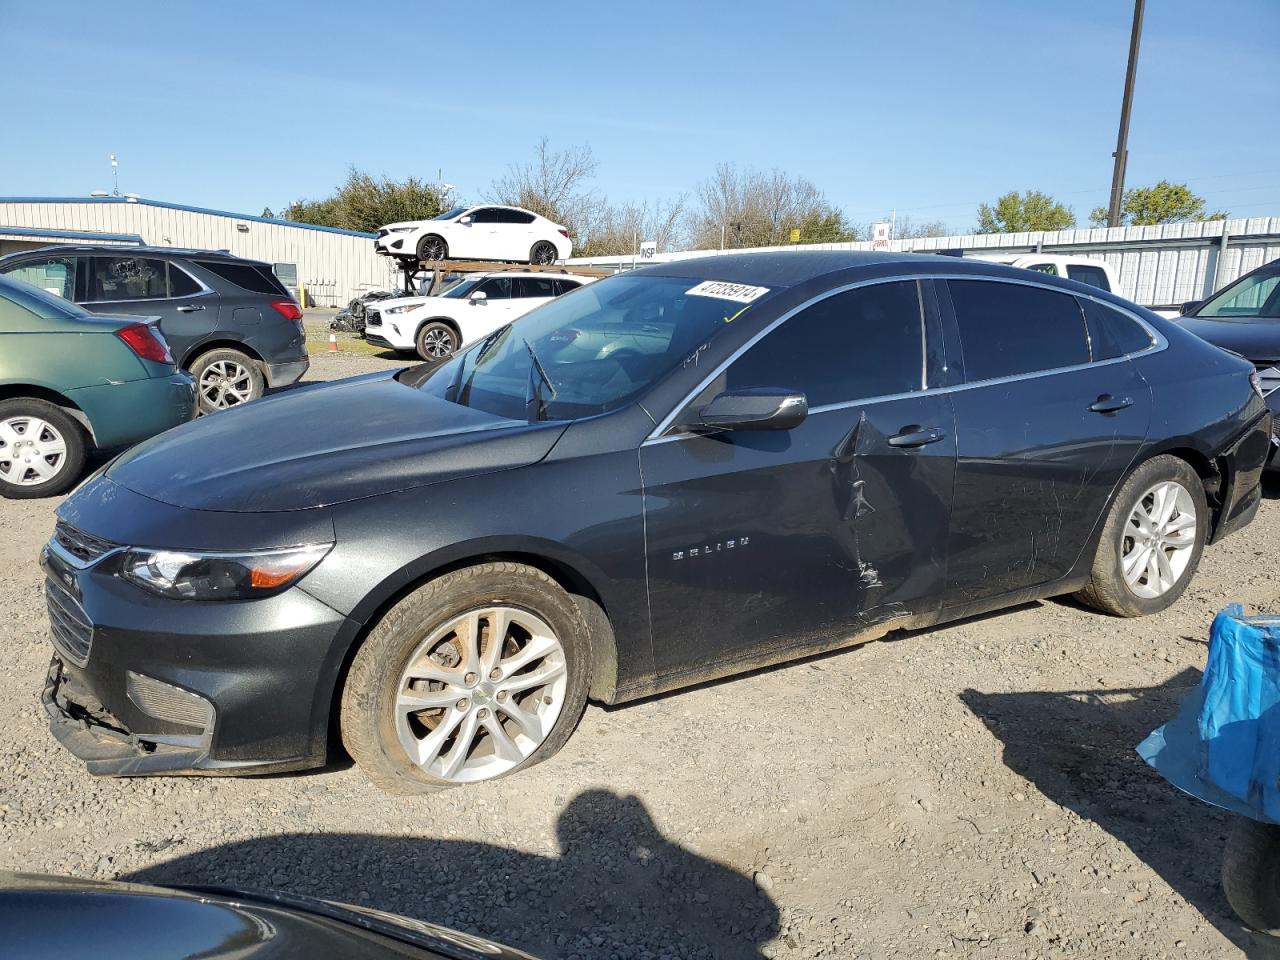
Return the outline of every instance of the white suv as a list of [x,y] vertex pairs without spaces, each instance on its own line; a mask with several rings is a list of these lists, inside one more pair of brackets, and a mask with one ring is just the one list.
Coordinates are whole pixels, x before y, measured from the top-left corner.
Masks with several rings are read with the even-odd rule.
[[375,242],[375,253],[428,261],[460,259],[506,261],[548,264],[570,257],[572,244],[566,228],[528,210],[509,206],[486,205],[467,207],[456,207],[430,220],[394,223],[379,228]]
[[463,344],[482,337],[535,308],[594,279],[575,275],[505,271],[466,277],[435,296],[404,297],[379,301],[367,305],[365,335],[368,342],[402,352],[415,352],[424,360],[436,360],[449,356]]

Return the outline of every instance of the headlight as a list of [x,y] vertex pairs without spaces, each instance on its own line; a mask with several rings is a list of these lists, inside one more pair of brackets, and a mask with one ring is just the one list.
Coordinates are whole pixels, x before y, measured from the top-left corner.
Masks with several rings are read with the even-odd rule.
[[389,232],[394,233],[402,233],[411,232],[418,228],[411,226],[404,226],[402,227],[398,227],[390,228]]
[[417,309],[421,306],[417,304],[407,304],[405,305],[396,306],[380,311],[387,314],[400,314]]
[[332,544],[312,544],[294,547],[238,553],[220,552],[130,549],[123,555],[121,569],[123,578],[155,593],[177,599],[200,600],[249,599],[271,595],[294,583],[314,567],[331,550]]

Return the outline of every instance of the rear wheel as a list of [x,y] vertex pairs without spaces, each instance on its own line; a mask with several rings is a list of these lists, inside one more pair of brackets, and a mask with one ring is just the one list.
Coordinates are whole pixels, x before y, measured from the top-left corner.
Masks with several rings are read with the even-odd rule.
[[431,262],[442,261],[448,258],[448,246],[444,239],[437,235],[427,235],[420,239],[417,245],[417,255],[420,260]]
[[78,422],[54,404],[38,399],[15,398],[0,402],[0,494],[7,498],[24,499],[55,495],[68,489],[78,478],[83,468],[88,444],[85,432]]
[[261,397],[265,387],[264,376],[254,360],[243,352],[232,349],[216,349],[202,355],[191,364],[190,371],[196,383],[199,412],[205,414],[229,408]]
[[417,353],[425,361],[441,360],[451,355],[458,347],[458,336],[449,325],[440,321],[432,321],[422,325],[415,339]]
[[1223,888],[1229,903],[1241,919],[1253,930],[1273,936],[1280,936],[1280,827],[1240,817],[1236,819],[1224,850],[1223,867]]
[[344,686],[340,719],[343,742],[351,756],[377,786],[394,793],[419,793],[497,778],[540,762],[558,751],[568,739],[584,710],[589,682],[588,631],[577,604],[549,576],[533,568],[509,562],[493,562],[444,574],[405,597],[375,626],[356,655]]
[[1093,607],[1118,616],[1133,617],[1159,612],[1173,604],[1182,594],[1196,571],[1208,532],[1209,512],[1201,479],[1186,461],[1164,454],[1142,464],[1121,487],[1111,507],[1098,544],[1089,583],[1077,596]]
[[547,241],[540,241],[531,248],[529,262],[534,264],[549,265],[554,263],[557,258],[557,251],[555,245]]

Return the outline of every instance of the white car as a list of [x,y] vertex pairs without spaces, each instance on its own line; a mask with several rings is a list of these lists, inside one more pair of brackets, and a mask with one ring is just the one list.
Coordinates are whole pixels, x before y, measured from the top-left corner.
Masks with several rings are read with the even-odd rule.
[[365,334],[367,342],[402,352],[415,352],[424,360],[436,360],[449,356],[462,345],[484,336],[535,308],[594,279],[577,275],[505,271],[466,277],[435,296],[404,297],[378,301],[367,306]]
[[466,207],[456,207],[430,220],[393,223],[379,228],[375,243],[375,253],[428,261],[460,259],[521,262],[548,264],[570,257],[572,245],[567,228],[522,208],[494,205]]
[[1097,287],[1108,292],[1117,292],[1118,278],[1113,268],[1105,260],[1081,256],[1045,254],[991,255],[973,254],[966,258],[997,262],[1034,271],[1067,278]]

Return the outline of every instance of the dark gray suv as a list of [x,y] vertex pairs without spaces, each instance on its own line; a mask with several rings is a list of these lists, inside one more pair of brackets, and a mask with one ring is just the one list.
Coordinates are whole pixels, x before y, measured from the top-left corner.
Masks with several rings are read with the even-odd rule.
[[266,388],[288,385],[299,379],[309,366],[300,308],[266,263],[236,257],[224,252],[131,246],[55,245],[0,257],[0,272],[71,300],[98,314],[156,315],[180,368],[190,371],[196,382],[201,413],[211,412],[258,398]]

